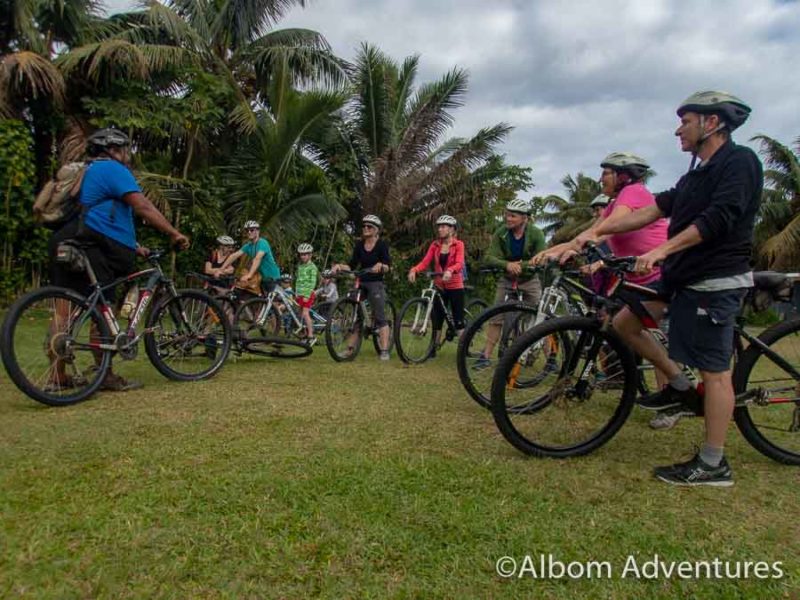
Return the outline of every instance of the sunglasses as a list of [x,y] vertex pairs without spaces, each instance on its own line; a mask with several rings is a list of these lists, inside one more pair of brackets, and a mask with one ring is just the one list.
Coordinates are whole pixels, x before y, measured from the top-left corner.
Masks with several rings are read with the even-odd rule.
[[375,229],[377,229],[377,227],[373,225],[369,224],[364,224],[363,223],[362,228]]
[[246,231],[249,232],[255,231],[259,231],[259,228],[247,228]]

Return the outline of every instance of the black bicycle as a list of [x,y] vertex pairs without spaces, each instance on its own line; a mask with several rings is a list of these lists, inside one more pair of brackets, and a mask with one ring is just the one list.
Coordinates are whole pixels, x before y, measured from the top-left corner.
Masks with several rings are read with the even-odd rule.
[[[407,364],[416,364],[423,363],[432,357],[446,342],[457,340],[456,326],[451,310],[445,304],[440,291],[434,284],[434,278],[441,277],[443,273],[431,272],[423,273],[431,279],[430,285],[423,290],[420,297],[412,298],[405,303],[398,314],[394,329],[395,343],[399,357]],[[465,325],[469,323],[481,312],[486,309],[488,303],[476,298],[469,301],[464,308]],[[435,340],[432,319],[433,309],[437,305],[442,312],[447,326],[443,336]]]
[[[369,269],[355,272],[344,271],[334,275],[335,278],[354,278],[353,288],[333,305],[330,311],[327,326],[325,330],[326,344],[330,356],[337,362],[353,361],[359,353],[364,338],[371,335],[375,352],[380,354],[381,350],[379,330],[374,326],[372,312],[369,306],[368,295],[361,285],[361,277],[371,272]],[[392,349],[394,335],[391,330],[395,322],[395,307],[388,297],[385,301],[385,312],[388,325],[390,328],[388,352]]]
[[[586,316],[567,316],[545,321],[525,333],[503,356],[493,378],[491,402],[495,422],[506,439],[524,453],[536,456],[563,458],[587,454],[609,441],[625,423],[634,405],[639,374],[634,354],[610,326],[610,316],[620,304],[629,307],[650,331],[656,331],[657,325],[641,302],[658,299],[657,292],[624,280],[624,274],[631,271],[636,261],[635,257],[618,258],[602,256],[609,274],[604,292],[596,296],[591,313]],[[741,314],[735,326],[733,384],[736,395],[735,422],[747,441],[764,455],[783,463],[800,465],[800,318],[784,321],[765,330],[757,336],[747,331]],[[538,385],[524,389],[514,385],[514,378],[528,370],[541,372],[541,359],[536,357],[535,348],[554,336],[570,339],[573,343],[559,347],[554,368]],[[785,273],[754,273],[755,288],[748,293],[747,302],[765,294],[771,298],[785,300],[791,282]],[[605,369],[612,369],[619,382],[617,386],[598,386],[605,353],[613,352],[613,366],[606,362]]]
[[[129,275],[104,286],[100,286],[79,242],[64,242],[59,247],[58,258],[76,271],[86,271],[93,291],[86,297],[66,288],[51,286],[28,292],[11,305],[2,327],[2,360],[10,378],[21,391],[35,400],[51,406],[65,406],[87,399],[100,387],[111,365],[112,356],[118,355],[125,360],[132,360],[138,355],[138,342],[143,338],[147,356],[155,368],[167,378],[180,381],[197,381],[211,377],[222,368],[231,347],[231,328],[220,305],[207,294],[198,290],[177,290],[171,280],[164,275],[159,262],[165,252],[154,249],[147,258],[150,268]],[[103,292],[125,283],[136,285],[138,280],[145,280],[137,304],[123,330]],[[140,332],[135,329],[151,303],[152,307]]]

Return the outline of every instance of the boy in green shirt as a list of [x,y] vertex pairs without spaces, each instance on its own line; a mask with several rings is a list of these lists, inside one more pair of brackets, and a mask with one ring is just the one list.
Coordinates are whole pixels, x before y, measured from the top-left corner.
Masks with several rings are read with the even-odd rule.
[[310,313],[310,310],[315,300],[315,290],[317,286],[319,271],[315,264],[311,262],[313,247],[307,243],[299,244],[297,251],[300,258],[300,263],[297,268],[297,273],[295,283],[295,297],[297,304],[302,308],[302,317],[307,329],[307,338],[310,346],[316,342],[314,335],[313,324]]

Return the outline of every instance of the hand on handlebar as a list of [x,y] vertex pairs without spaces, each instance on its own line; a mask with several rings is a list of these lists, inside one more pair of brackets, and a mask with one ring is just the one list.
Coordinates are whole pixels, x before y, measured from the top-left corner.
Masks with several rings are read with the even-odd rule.
[[452,277],[452,272],[450,271],[444,271],[442,277],[442,281],[446,282],[450,281]]
[[150,249],[144,246],[139,245],[138,247],[137,245],[135,252],[137,256],[144,258],[148,257],[150,253]]
[[517,261],[513,262],[510,261],[506,263],[506,271],[510,276],[515,277],[519,277],[522,272],[522,268],[521,261]]
[[416,273],[413,269],[408,271],[408,280],[411,284],[415,283],[416,277]]
[[180,232],[176,231],[175,233],[170,236],[171,242],[176,248],[180,250],[187,250],[190,244],[189,238]]
[[667,255],[663,250],[658,247],[637,258],[636,264],[633,270],[638,273],[650,273],[656,266],[656,265],[666,259]]

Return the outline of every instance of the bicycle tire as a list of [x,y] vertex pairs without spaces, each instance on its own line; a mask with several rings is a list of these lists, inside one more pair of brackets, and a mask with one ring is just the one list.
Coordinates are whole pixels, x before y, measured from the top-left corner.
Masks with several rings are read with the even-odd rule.
[[[389,342],[388,352],[391,352],[394,346],[394,326],[397,314],[393,303],[390,299],[385,299],[385,316],[387,321],[387,325],[390,329],[388,338]],[[376,354],[380,354],[381,350],[380,346],[378,329],[373,327],[372,336],[373,344]]]
[[[430,302],[427,298],[416,297],[411,299],[405,303],[398,314],[394,329],[395,345],[398,355],[405,364],[422,364],[430,358],[434,345],[434,341],[431,316],[427,315]],[[407,316],[412,320],[408,323],[403,322]],[[425,321],[420,323],[420,318]]]
[[[234,321],[234,327],[241,343],[249,337],[263,338],[282,337],[281,332],[282,315],[274,304],[270,304],[266,298],[256,297],[248,300],[240,304],[236,311]],[[266,315],[261,314],[265,310],[270,312]]]
[[[46,405],[56,407],[72,405],[87,399],[100,387],[111,364],[112,350],[87,350],[87,366],[92,367],[93,378],[87,378],[84,370],[73,375],[86,383],[80,389],[57,386],[51,391],[47,391],[48,384],[38,385],[32,380],[21,362],[40,363],[44,369],[47,362],[45,374],[52,372],[52,362],[45,349],[45,361],[38,351],[31,351],[26,357],[18,356],[24,348],[17,348],[17,338],[24,347],[31,347],[30,342],[40,331],[42,327],[47,327],[45,347],[52,350],[54,342],[51,334],[53,315],[59,314],[54,303],[52,307],[52,316],[46,309],[48,300],[74,303],[76,308],[87,311],[89,306],[86,298],[66,288],[51,286],[32,291],[22,296],[11,305],[4,321],[0,332],[2,361],[10,378],[19,390],[32,399]],[[89,318],[96,328],[101,341],[111,343],[112,339],[108,325],[96,308],[92,308]],[[34,314],[34,307],[41,304],[43,308],[35,309],[41,316],[37,319]],[[59,394],[59,392],[74,389],[74,393]],[[65,362],[75,369],[74,360]],[[70,333],[65,339],[72,340],[75,336]],[[32,313],[26,317],[26,310],[30,308]],[[100,356],[100,362],[95,361],[98,352]],[[72,315],[73,309],[67,310]]]
[[[738,404],[734,410],[734,419],[744,438],[757,450],[767,457],[784,464],[800,465],[800,382],[794,379],[787,373],[785,378],[765,380],[753,380],[756,371],[773,373],[780,370],[758,346],[751,345],[742,354],[733,373],[734,387],[737,394],[747,392],[748,385],[768,382],[777,388],[774,393],[784,393],[788,390],[790,398],[787,402],[763,405],[753,402],[744,405]],[[757,338],[775,351],[796,370],[800,370],[800,319],[793,319],[774,325],[760,334]],[[786,431],[781,431],[778,424],[786,425]],[[780,352],[776,349],[780,344]]]
[[292,340],[281,337],[255,337],[245,339],[241,341],[242,346],[246,352],[261,356],[290,359],[306,357],[313,352],[313,347],[300,341]]
[[[588,454],[608,442],[624,424],[633,408],[636,389],[636,368],[633,355],[613,330],[603,330],[602,323],[593,318],[568,316],[546,320],[522,335],[503,356],[493,376],[491,406],[496,425],[506,440],[525,454],[540,457],[565,458]],[[518,366],[518,361],[528,348],[553,335],[562,335],[576,340],[575,345],[560,356],[559,367],[538,391],[508,387],[509,378]],[[621,393],[617,394],[615,390],[592,385],[592,376],[597,354],[604,344],[613,349],[620,358],[621,371],[624,381]],[[545,390],[549,396],[546,407],[537,406],[535,410],[528,410],[533,404],[523,396],[530,393],[535,396]],[[582,435],[580,440],[564,442],[564,435]],[[578,433],[586,429],[586,434]]]
[[[363,340],[364,328],[363,315],[359,305],[356,301],[347,297],[339,299],[332,307],[325,331],[326,346],[331,357],[338,362],[348,362],[354,360],[358,354]],[[344,346],[340,345],[347,338],[352,340],[351,344]]]
[[[460,382],[471,398],[480,406],[489,409],[491,402],[491,383],[493,367],[488,367],[480,372],[474,369],[477,358],[477,348],[472,347],[474,342],[478,346],[482,344],[482,340],[476,339],[481,333],[485,324],[490,320],[499,315],[522,312],[536,314],[537,307],[524,303],[515,302],[496,305],[485,310],[466,328],[459,342],[456,361]],[[498,343],[498,352],[502,351]]]
[[[178,381],[200,381],[210,378],[220,370],[226,361],[232,345],[232,328],[221,307],[209,294],[193,289],[177,290],[177,295],[163,297],[149,315],[146,326],[149,331],[144,335],[145,349],[151,363],[161,374],[170,379]],[[198,371],[180,370],[170,365],[169,359],[176,357],[185,365],[195,364],[191,359],[210,358],[210,365]],[[167,319],[166,324],[173,323],[176,333],[165,333],[166,328],[162,319]],[[189,331],[181,331],[186,326],[190,327]],[[187,316],[190,322],[184,322]]]
[[474,298],[467,303],[464,309],[464,322],[465,328],[484,311],[488,308],[488,303],[483,300],[478,298]]

